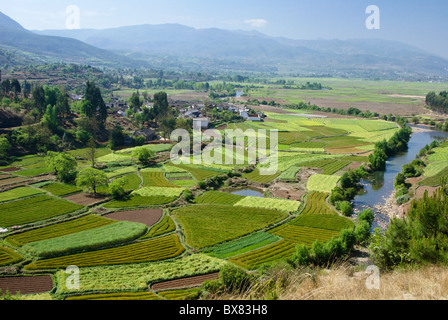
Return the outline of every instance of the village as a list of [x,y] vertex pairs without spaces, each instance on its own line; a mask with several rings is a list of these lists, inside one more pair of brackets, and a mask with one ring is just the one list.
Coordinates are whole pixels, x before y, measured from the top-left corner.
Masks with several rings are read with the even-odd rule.
[[[191,128],[200,128],[203,130],[218,128],[221,124],[217,115],[226,111],[231,114],[235,122],[242,122],[246,121],[255,122],[262,122],[267,116],[262,112],[256,111],[249,106],[225,102],[200,103],[180,100],[173,100],[169,99],[169,104],[178,118],[187,119],[191,119],[193,124]],[[108,111],[108,115],[124,119],[133,117],[129,112],[130,108],[129,103],[120,97],[112,96],[104,98]],[[148,126],[135,130],[125,137],[125,145],[130,145],[132,142],[132,137],[144,136],[147,142],[166,140],[158,133],[156,126],[152,127]],[[69,94],[71,101],[80,101],[84,97],[80,95]],[[154,102],[147,102],[141,107],[150,109],[154,107]],[[144,113],[140,109],[137,113]]]

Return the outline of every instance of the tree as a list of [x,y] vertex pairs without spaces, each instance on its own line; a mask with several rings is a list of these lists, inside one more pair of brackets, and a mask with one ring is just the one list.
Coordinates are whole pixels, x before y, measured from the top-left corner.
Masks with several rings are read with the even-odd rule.
[[107,108],[102,97],[100,88],[97,87],[94,82],[87,81],[86,86],[85,96],[85,100],[91,104],[91,111],[88,116],[91,117],[95,116],[96,120],[101,124],[104,124],[107,118]]
[[96,160],[96,153],[97,153],[95,140],[94,139],[93,137],[90,137],[88,144],[88,156],[92,164],[92,168],[95,168]]
[[104,186],[108,184],[108,179],[106,173],[100,170],[92,168],[87,168],[80,171],[77,176],[76,181],[77,186],[86,188],[93,191],[94,195],[97,195],[97,191],[98,187]]
[[41,124],[46,127],[52,132],[55,133],[58,131],[59,127],[58,114],[58,110],[57,106],[48,105],[45,113],[42,119]]
[[46,110],[47,105],[46,102],[45,96],[45,92],[42,86],[38,86],[33,88],[32,91],[33,108],[35,108],[42,115]]
[[125,177],[117,179],[116,179],[109,185],[109,189],[111,193],[111,196],[116,200],[123,200],[126,196],[126,192],[124,188],[127,182],[127,178]]
[[130,108],[133,112],[134,113],[136,113],[141,110],[142,104],[143,104],[138,94],[134,92],[130,98],[129,100],[129,104]]
[[77,163],[76,159],[72,156],[66,153],[59,153],[48,151],[45,160],[47,167],[55,173],[60,181],[67,182],[71,181],[74,177],[74,174],[77,167]]
[[154,156],[154,152],[153,152],[147,148],[141,147],[143,148],[138,148],[133,151],[132,153],[132,157],[136,159],[141,163],[144,165],[149,165]]
[[11,145],[9,141],[6,137],[0,137],[0,159],[2,159],[2,160],[7,158],[8,153],[11,149]]
[[124,144],[124,134],[122,126],[116,125],[112,131],[111,130],[110,136],[109,147],[112,149],[114,149]]

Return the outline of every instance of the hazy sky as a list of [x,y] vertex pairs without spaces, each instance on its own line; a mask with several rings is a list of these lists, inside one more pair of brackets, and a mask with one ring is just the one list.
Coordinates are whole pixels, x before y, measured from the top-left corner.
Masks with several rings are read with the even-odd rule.
[[[148,24],[178,23],[197,28],[220,28],[232,30],[256,30],[272,36],[280,36],[297,39],[320,39],[378,38],[403,41],[448,58],[448,1],[444,0],[331,0],[223,0],[219,1],[207,0],[160,0],[156,1],[124,0],[14,0],[0,3],[0,10],[30,30],[57,29],[65,29],[67,19],[66,8],[71,5],[76,5],[80,11],[80,27],[100,29],[130,25]],[[366,25],[366,8],[370,5],[376,5],[380,10],[380,30],[367,30]]]

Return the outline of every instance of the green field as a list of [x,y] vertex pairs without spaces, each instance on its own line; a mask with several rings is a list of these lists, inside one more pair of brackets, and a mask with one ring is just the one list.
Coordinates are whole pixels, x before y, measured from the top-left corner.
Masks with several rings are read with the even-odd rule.
[[0,226],[7,227],[18,225],[24,225],[52,218],[77,211],[84,207],[70,202],[44,195],[8,203],[0,205]]
[[36,189],[28,187],[20,187],[4,192],[0,193],[0,203],[19,199],[33,196],[38,195],[44,193],[43,191]]
[[111,246],[132,241],[144,235],[147,231],[147,227],[143,224],[123,221],[112,224],[59,237],[51,239],[30,243],[23,246],[21,250],[39,258],[47,258],[73,254],[75,253],[91,251],[102,247]]
[[335,215],[337,214],[334,210],[330,209],[326,203],[326,198],[328,197],[328,193],[312,192],[307,195],[307,196],[305,200],[306,204],[302,212],[301,211],[301,215],[314,214],[331,214]]
[[315,191],[319,192],[330,193],[337,185],[340,179],[341,178],[337,176],[325,175],[315,174],[317,175],[312,175],[309,179],[307,183],[307,189],[310,191]]
[[263,209],[268,209],[273,210],[284,211],[290,213],[298,211],[300,206],[300,202],[291,200],[282,199],[266,198],[250,197],[246,197],[234,204],[234,206],[241,207]]
[[[207,256],[202,254],[194,254],[177,259],[167,261],[146,263],[92,267],[82,268],[82,283],[81,292],[103,292],[146,291],[149,285],[160,282],[193,276],[207,274],[219,271],[226,263],[225,261]],[[68,275],[64,269],[56,273],[57,293],[64,294],[69,294],[73,292],[66,287],[66,282]]]
[[19,262],[23,259],[21,255],[18,254],[12,250],[8,248],[2,247],[0,247],[0,267],[11,265]]
[[177,197],[157,196],[142,196],[134,195],[129,200],[117,201],[112,201],[107,203],[102,206],[105,208],[128,208],[141,207],[154,206],[165,205],[174,201],[178,198]]
[[6,241],[16,246],[22,246],[30,243],[52,239],[64,236],[71,234],[93,229],[116,223],[116,221],[95,215],[90,215],[70,221],[56,224],[13,235],[6,238]]
[[75,186],[65,184],[57,183],[51,183],[53,184],[49,184],[42,187],[40,188],[56,196],[67,196],[72,194],[77,193],[82,191],[82,189]]
[[279,238],[272,234],[264,232],[259,232],[243,238],[241,239],[235,240],[219,245],[213,247],[202,252],[208,255],[222,259],[227,259],[244,253],[249,252],[268,245],[273,243],[279,240]]
[[184,231],[187,244],[193,248],[200,249],[237,238],[265,228],[286,218],[287,214],[279,211],[275,210],[235,207],[223,205],[195,205],[178,209],[172,212],[175,219],[179,221]]
[[25,269],[30,270],[48,270],[52,269],[65,268],[71,265],[75,265],[79,267],[98,266],[112,265],[129,264],[156,261],[177,257],[185,251],[176,235],[170,235],[165,237],[145,241],[123,246],[95,251],[81,253],[48,259],[38,260],[26,266]]
[[176,230],[176,226],[174,222],[171,217],[167,216],[165,216],[160,222],[153,226],[145,236],[140,239],[147,239],[154,238],[171,232],[172,232]]

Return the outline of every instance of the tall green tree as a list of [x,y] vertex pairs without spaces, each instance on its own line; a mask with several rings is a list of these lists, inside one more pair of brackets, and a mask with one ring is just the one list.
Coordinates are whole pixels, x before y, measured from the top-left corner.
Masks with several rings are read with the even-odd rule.
[[87,115],[90,117],[95,116],[97,121],[101,124],[104,124],[107,118],[107,108],[103,99],[100,88],[96,86],[94,82],[87,81],[85,95],[84,99],[91,104],[91,109],[93,114]]
[[60,181],[67,182],[71,181],[74,177],[75,171],[77,167],[77,163],[76,159],[72,156],[66,153],[60,153],[49,151],[46,156],[45,160],[47,167],[55,173]]
[[32,89],[32,94],[33,108],[35,109],[42,115],[44,114],[48,105],[49,104],[46,104],[45,92],[42,86],[37,86]]
[[108,185],[108,179],[106,173],[100,170],[92,168],[87,168],[80,171],[77,176],[76,181],[77,186],[86,188],[93,191],[94,195],[97,195],[97,189],[102,186]]

